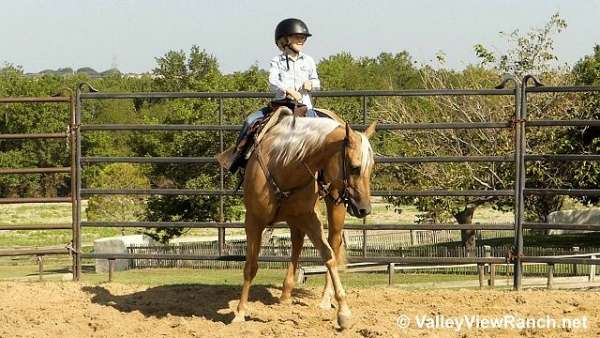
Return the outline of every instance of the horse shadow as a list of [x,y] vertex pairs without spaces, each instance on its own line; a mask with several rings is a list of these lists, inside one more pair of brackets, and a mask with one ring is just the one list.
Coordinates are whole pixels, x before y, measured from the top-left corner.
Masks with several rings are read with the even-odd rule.
[[[197,317],[202,317],[208,320],[221,322],[228,324],[232,322],[235,314],[230,309],[230,302],[239,300],[241,290],[241,286],[236,286],[201,284],[176,284],[152,287],[145,290],[122,295],[116,295],[103,286],[88,286],[82,287],[82,291],[92,295],[91,302],[114,308],[121,312],[131,312],[138,311],[147,317],[163,318],[168,316]],[[266,305],[272,305],[280,302],[278,298],[273,295],[270,290],[279,288],[271,285],[253,285],[250,292],[249,301],[259,301]],[[301,297],[310,293],[306,290],[297,289],[293,291],[295,297]],[[250,317],[249,320],[257,320]]]

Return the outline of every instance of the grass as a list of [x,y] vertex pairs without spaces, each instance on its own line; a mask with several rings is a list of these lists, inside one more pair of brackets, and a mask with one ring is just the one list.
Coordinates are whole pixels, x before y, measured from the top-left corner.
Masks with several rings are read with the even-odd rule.
[[[60,223],[71,224],[71,203],[59,203],[57,204],[26,204],[0,205],[0,224],[20,225],[31,224],[53,224]],[[0,231],[0,248],[24,246],[42,246],[65,245],[71,241],[71,230],[18,230],[4,232]],[[386,203],[382,198],[374,198],[372,215],[366,218],[367,224],[382,223],[411,223],[416,221],[418,210],[413,206],[402,206],[402,211],[398,213],[393,205]],[[141,233],[141,229],[131,228],[83,228],[82,233],[82,239],[84,243],[90,243],[99,238]],[[509,213],[504,213],[488,208],[479,208],[474,217],[474,222],[488,223],[497,222],[511,222],[513,215]],[[213,229],[190,229],[185,232],[185,236],[216,237],[217,231]],[[243,229],[226,229],[226,236],[234,236],[243,237],[244,233]],[[346,222],[355,224],[364,222],[363,220],[348,216]],[[85,209],[88,201],[83,201],[83,207],[82,220],[86,220]],[[288,233],[288,229],[279,229],[274,232],[278,235]],[[322,220],[326,221],[325,208],[321,207]]]
[[[209,283],[238,285],[240,281],[241,271],[237,269],[225,270],[197,269],[151,269],[147,270],[134,270],[116,273],[116,281],[127,283],[151,284],[198,283]],[[38,204],[0,205],[0,224],[36,224],[71,223],[71,206],[68,202],[61,204]],[[71,230],[32,231],[21,230],[19,231],[0,231],[0,248],[27,246],[40,246],[65,245],[71,241]],[[525,246],[554,247],[597,247],[600,243],[600,233],[589,233],[554,236],[530,235],[524,237]],[[373,216],[367,217],[367,223],[414,223],[418,212],[414,206],[403,206],[401,213],[394,212],[394,206],[385,203],[382,199],[375,199],[373,205]],[[33,257],[0,258],[0,279],[37,275],[37,265]],[[397,274],[396,283],[403,284],[451,280],[473,279],[474,275],[456,274]],[[387,275],[370,273],[345,274],[344,279],[349,286],[360,287],[387,285]],[[90,243],[99,238],[138,233],[140,229],[100,228],[84,228],[82,232],[83,243]],[[496,223],[513,222],[513,213],[502,213],[489,208],[478,208],[473,222],[488,223]],[[67,272],[71,263],[67,256],[57,257],[52,256],[45,259],[45,270],[51,272]],[[283,277],[283,271],[274,269],[261,269],[256,282],[278,285]],[[480,240],[477,245],[489,245],[493,246],[512,245],[512,237]],[[216,237],[216,229],[192,229],[186,232],[186,236]],[[107,281],[108,277],[104,274],[84,273],[84,279],[93,282]],[[226,229],[227,237],[243,235],[243,229]],[[322,278],[310,278],[307,285],[320,284]],[[436,245],[461,246],[460,241]],[[359,223],[363,221],[348,216],[349,223]],[[288,229],[277,229],[276,234],[287,233]],[[85,221],[85,211],[83,217]]]
[[[582,248],[589,247],[600,247],[600,233],[596,232],[591,233],[567,234],[553,235],[531,234],[523,236],[524,244],[525,247],[558,248],[563,248],[568,249],[574,247],[578,247]],[[493,247],[504,246],[512,246],[514,242],[513,236],[508,237],[490,238],[476,241],[478,246],[488,245]],[[420,247],[439,247],[443,246],[448,247],[460,247],[463,245],[459,240],[454,242],[448,242],[431,245],[424,245]]]
[[57,223],[71,223],[71,203],[47,204],[36,204],[26,204],[0,205],[0,223],[5,224],[37,224],[41,221],[48,224]]
[[[243,273],[241,269],[226,269],[222,270],[208,269],[145,269],[143,270],[132,270],[116,273],[113,280],[118,283],[129,284],[157,285],[176,284],[241,285]],[[341,277],[345,286],[349,288],[359,288],[380,287],[388,285],[388,275],[384,273],[342,273]],[[476,276],[454,275],[410,274],[396,274],[394,278],[396,284],[412,284],[428,282],[437,282],[463,280],[475,280]],[[284,269],[259,269],[253,284],[281,286],[285,273]],[[107,281],[108,277],[106,274],[84,274],[83,281],[94,283]],[[305,285],[309,287],[322,287],[324,282],[324,277],[310,277]]]
[[[112,276],[115,283],[154,286],[160,285],[183,284],[226,285],[237,286],[241,285],[243,273],[241,269],[152,269],[132,270],[117,272]],[[342,272],[341,277],[346,287],[353,288],[383,287],[388,285],[388,275],[384,273],[346,273]],[[477,276],[469,275],[412,274],[397,273],[394,278],[396,284],[415,284],[431,282],[438,282],[468,280],[474,280]],[[38,266],[33,264],[0,265],[0,280],[28,278],[36,279],[38,274]],[[253,284],[280,287],[286,271],[282,269],[259,269]],[[48,274],[65,273],[70,272],[70,261],[49,261],[44,266],[45,276],[49,278]],[[82,277],[82,282],[93,284],[104,283],[108,281],[108,274],[89,272],[92,267],[87,266]],[[325,281],[323,276],[309,278],[305,285],[309,287],[321,287]]]
[[[528,235],[523,237],[525,246],[561,248],[571,248],[575,246],[582,247],[600,247],[600,233],[596,232],[590,233],[572,234],[550,235]],[[482,240],[483,245],[491,245],[491,246],[512,244],[513,238],[496,238],[494,239]]]

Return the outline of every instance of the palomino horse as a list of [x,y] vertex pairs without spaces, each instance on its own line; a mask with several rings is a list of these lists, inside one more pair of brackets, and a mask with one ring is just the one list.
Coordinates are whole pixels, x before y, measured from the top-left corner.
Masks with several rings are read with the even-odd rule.
[[[234,321],[244,321],[247,311],[249,288],[258,268],[257,260],[260,248],[262,232],[266,226],[283,220],[289,225],[292,239],[292,259],[284,283],[282,300],[289,300],[304,236],[306,234],[319,252],[328,270],[338,307],[337,320],[342,330],[351,326],[351,313],[338,272],[336,255],[323,235],[322,226],[315,209],[319,195],[315,175],[321,169],[325,170],[325,179],[335,191],[339,191],[338,202],[343,202],[353,216],[364,217],[370,213],[370,176],[373,164],[373,153],[368,140],[375,130],[375,122],[363,133],[356,132],[338,121],[322,118],[297,118],[286,114],[262,139],[247,163],[244,182],[245,228],[247,239],[247,249],[242,292]],[[338,203],[328,203],[329,219],[340,216]]]

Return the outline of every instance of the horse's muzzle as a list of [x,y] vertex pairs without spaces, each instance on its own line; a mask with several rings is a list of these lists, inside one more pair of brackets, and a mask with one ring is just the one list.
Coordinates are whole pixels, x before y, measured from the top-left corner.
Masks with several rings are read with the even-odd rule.
[[354,217],[360,218],[364,218],[365,217],[371,213],[371,208],[370,203],[367,203],[367,205],[359,205],[354,199],[350,198],[347,206],[347,210],[350,215]]

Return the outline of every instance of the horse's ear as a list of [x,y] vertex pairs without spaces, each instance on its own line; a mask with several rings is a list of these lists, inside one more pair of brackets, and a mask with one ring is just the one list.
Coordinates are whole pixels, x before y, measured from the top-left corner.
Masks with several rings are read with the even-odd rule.
[[373,121],[365,131],[364,133],[367,138],[369,138],[375,133],[376,129],[377,121]]

